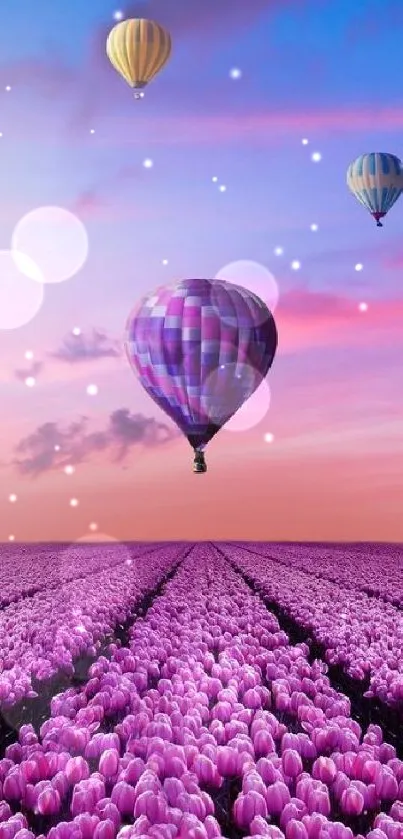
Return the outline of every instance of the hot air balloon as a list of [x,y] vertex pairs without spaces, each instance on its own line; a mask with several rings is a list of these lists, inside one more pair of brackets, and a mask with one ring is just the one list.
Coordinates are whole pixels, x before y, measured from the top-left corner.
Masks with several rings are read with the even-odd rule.
[[357,158],[349,167],[347,173],[347,185],[358,200],[369,211],[376,221],[378,227],[382,227],[380,219],[384,217],[399,197],[403,190],[403,172],[402,163],[398,157],[385,153],[368,153]]
[[271,367],[277,347],[277,330],[272,314],[260,298],[246,289],[221,280],[187,279],[161,288],[145,297],[130,315],[127,321],[125,347],[129,363],[146,391],[165,413],[173,419],[194,450],[194,472],[203,473],[207,468],[204,455],[205,446],[257,388]]
[[171,52],[171,38],[169,33],[161,26],[155,22],[144,19],[127,19],[116,24],[109,34],[106,45],[106,53],[112,65],[132,88],[136,89],[135,98],[139,99],[144,95],[141,91],[154,77],[161,70],[168,60]]

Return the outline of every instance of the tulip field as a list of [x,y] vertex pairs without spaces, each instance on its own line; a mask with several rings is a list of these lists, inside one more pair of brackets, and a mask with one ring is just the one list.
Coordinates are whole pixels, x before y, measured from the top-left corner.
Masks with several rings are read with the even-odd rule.
[[278,839],[403,839],[403,546],[236,543],[79,544],[65,545],[2,546],[0,557],[0,839],[200,839],[262,837]]

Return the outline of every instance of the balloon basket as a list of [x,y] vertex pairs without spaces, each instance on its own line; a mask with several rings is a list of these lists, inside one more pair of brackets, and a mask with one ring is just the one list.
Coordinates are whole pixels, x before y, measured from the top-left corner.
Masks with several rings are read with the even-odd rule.
[[193,472],[201,474],[207,472],[207,465],[205,461],[204,453],[199,450],[195,450],[195,455],[193,463]]

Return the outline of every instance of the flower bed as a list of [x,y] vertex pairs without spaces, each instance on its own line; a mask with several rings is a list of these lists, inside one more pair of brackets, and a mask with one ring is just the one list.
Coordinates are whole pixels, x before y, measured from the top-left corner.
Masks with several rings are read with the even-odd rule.
[[303,630],[311,633],[316,640],[326,648],[326,661],[330,664],[339,664],[352,678],[363,681],[369,678],[369,686],[364,695],[375,697],[395,708],[403,709],[403,613],[390,604],[372,597],[358,590],[348,589],[329,580],[321,579],[267,557],[254,554],[242,547],[221,545],[222,550],[240,570],[250,576],[264,595],[277,604],[296,621]]
[[[152,548],[131,560],[129,552],[126,559],[104,570],[93,573],[78,581],[74,580],[49,591],[45,588],[28,598],[24,598],[0,611],[0,709],[9,707],[25,698],[36,698],[38,694],[33,684],[48,680],[58,673],[74,675],[74,661],[82,655],[95,656],[104,638],[119,624],[125,621],[137,601],[153,588],[178,560],[181,554],[176,545],[172,545],[157,553]],[[47,571],[46,566],[42,573],[42,585],[45,586]],[[99,561],[102,567],[102,553],[98,547]],[[95,556],[92,565],[95,569]]]
[[54,698],[50,716],[37,735],[29,725],[20,729],[19,742],[8,748],[0,769],[0,839],[30,839],[37,834],[53,839],[129,839],[133,837],[160,839],[238,839],[249,836],[277,839],[402,839],[403,819],[403,765],[376,725],[364,732],[351,717],[349,699],[333,690],[322,662],[308,663],[306,644],[291,645],[277,621],[243,579],[211,546],[195,546],[145,614],[132,625],[128,646],[110,645],[110,660],[101,655],[91,666],[87,683],[77,690],[72,688]]
[[366,546],[365,551],[363,546],[348,546],[316,545],[248,543],[240,546],[267,558],[271,558],[289,567],[302,570],[320,579],[327,579],[336,583],[344,588],[359,589],[366,593],[385,600],[403,608],[403,548],[395,545]]

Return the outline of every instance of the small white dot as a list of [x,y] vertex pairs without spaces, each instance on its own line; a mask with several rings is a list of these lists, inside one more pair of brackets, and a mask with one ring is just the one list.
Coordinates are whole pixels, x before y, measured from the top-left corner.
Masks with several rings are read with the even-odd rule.
[[226,192],[227,188],[225,185],[220,185],[219,187],[219,191],[222,193]]
[[54,451],[58,452],[59,450],[60,452],[60,445],[56,444],[54,447]]
[[12,542],[15,540],[15,536],[13,535],[9,535],[8,539],[11,543]]
[[242,76],[242,71],[238,68],[235,67],[230,70],[230,74],[229,74],[231,79],[236,80],[240,79]]
[[33,352],[31,350],[27,350],[25,353],[25,359],[30,360],[32,360],[34,356]]
[[75,470],[75,467],[72,465],[67,465],[64,467],[64,471],[66,475],[70,475],[74,474]]
[[95,129],[90,129],[90,134],[93,135],[95,134]]
[[25,381],[26,386],[31,388],[35,386],[36,382],[35,378],[31,376],[30,376],[26,378]]
[[93,396],[97,395],[98,393],[98,386],[94,384],[90,384],[89,386],[88,384],[86,391],[88,395]]
[[219,182],[218,181],[218,177],[217,176],[213,176],[212,178],[212,182],[215,183]]
[[3,134],[1,131],[0,133],[0,138],[4,137],[3,136]]
[[77,507],[79,503],[78,499],[74,498],[72,498],[69,503],[71,507]]
[[167,266],[168,264],[168,259],[163,259],[162,261],[162,265]]
[[309,144],[309,140],[307,138],[303,138],[301,141],[302,145],[304,145],[305,146]]
[[368,311],[368,304],[364,302],[361,302],[358,307],[360,312],[364,312]]
[[145,168],[149,169],[153,167],[153,161],[150,159],[148,158],[144,160],[143,163],[144,168]]
[[97,531],[98,529],[98,524],[94,522],[91,522],[89,526],[89,530],[93,532]]
[[314,223],[310,225],[310,230],[313,232],[317,232],[319,228],[318,225],[319,224]]
[[133,565],[132,564],[132,560],[131,559],[127,559],[126,561],[126,565],[129,566]]
[[114,20],[119,21],[121,21],[122,20],[124,16],[122,11],[120,10],[116,10],[113,14],[113,16]]
[[358,272],[362,271],[363,269],[363,264],[359,263],[358,262],[355,266],[355,271]]
[[10,503],[15,503],[17,500],[17,495],[13,493],[11,494],[10,494],[8,499]]
[[274,435],[271,433],[266,433],[264,436],[264,441],[267,443],[272,443],[274,440]]
[[72,334],[77,337],[81,335],[81,329],[78,327],[74,327],[72,330]]
[[10,92],[11,90],[11,86],[9,85],[8,84],[5,88],[6,92]]
[[284,254],[284,248],[279,246],[274,249],[274,253],[276,256],[280,256]]
[[311,156],[311,160],[314,162],[320,162],[322,158],[322,156],[320,152],[314,152]]
[[295,260],[291,262],[291,269],[294,270],[299,270],[301,266],[301,263],[297,260]]

